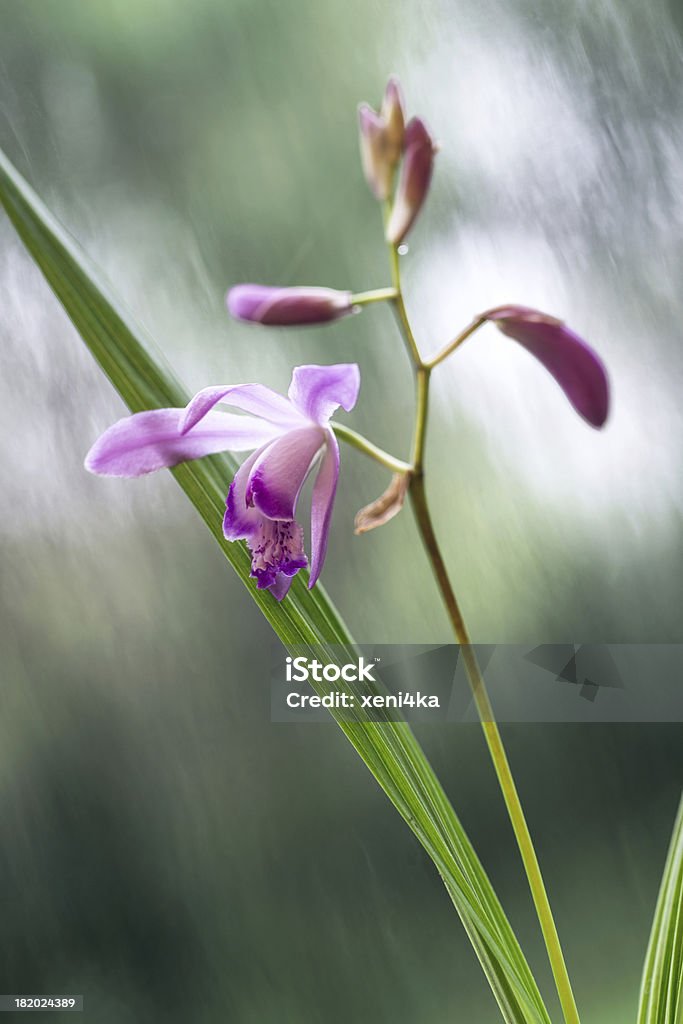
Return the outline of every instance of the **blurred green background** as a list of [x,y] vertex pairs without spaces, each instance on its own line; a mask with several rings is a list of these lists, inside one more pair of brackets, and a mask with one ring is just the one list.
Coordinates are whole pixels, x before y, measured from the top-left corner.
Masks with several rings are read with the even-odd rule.
[[[523,352],[490,330],[464,348],[436,379],[428,460],[436,518],[476,641],[492,643],[681,641],[681,299],[683,207],[682,12],[676,3],[629,0],[411,0],[2,0],[0,43],[0,144],[99,264],[190,387],[258,379],[284,390],[292,365],[304,361],[358,360],[364,385],[353,425],[402,455],[407,449],[412,399],[409,370],[387,309],[377,308],[326,329],[262,331],[228,321],[222,301],[227,285],[242,280],[368,288],[388,283],[379,220],[358,165],[354,107],[363,98],[377,104],[388,72],[401,74],[411,111],[424,115],[442,144],[432,194],[404,259],[408,306],[425,349],[444,341],[481,308],[516,300],[564,316],[593,342],[610,366],[616,402],[608,429],[597,435],[576,418],[551,379]],[[170,475],[129,482],[89,478],[81,466],[85,451],[122,409],[4,220],[0,224],[1,435],[0,991],[84,993],[89,1019],[106,1024],[159,1021],[242,1024],[497,1021],[497,1011],[456,916],[431,865],[335,726],[274,726],[269,720],[270,633]],[[648,929],[683,774],[680,725],[653,727],[508,726],[505,735],[547,880],[585,1023],[618,1024],[633,1019]],[[449,634],[408,513],[371,536],[353,538],[352,515],[387,483],[381,472],[347,450],[324,581],[357,639],[367,642],[448,642]],[[491,875],[554,1008],[545,960],[512,838],[477,728],[421,726],[420,736]]]

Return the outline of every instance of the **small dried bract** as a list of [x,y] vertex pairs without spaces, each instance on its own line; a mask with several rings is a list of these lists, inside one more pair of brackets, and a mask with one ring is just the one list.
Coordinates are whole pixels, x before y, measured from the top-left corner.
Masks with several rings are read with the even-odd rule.
[[394,474],[389,485],[382,495],[359,511],[356,515],[354,523],[354,531],[356,535],[361,535],[386,524],[401,511],[409,488],[412,474],[408,472]]

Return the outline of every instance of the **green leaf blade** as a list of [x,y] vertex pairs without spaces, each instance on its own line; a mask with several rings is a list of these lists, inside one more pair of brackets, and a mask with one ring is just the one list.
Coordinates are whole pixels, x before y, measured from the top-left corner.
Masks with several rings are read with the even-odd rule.
[[683,1020],[683,801],[682,797],[675,823],[659,892],[642,978],[637,1024],[682,1024]]

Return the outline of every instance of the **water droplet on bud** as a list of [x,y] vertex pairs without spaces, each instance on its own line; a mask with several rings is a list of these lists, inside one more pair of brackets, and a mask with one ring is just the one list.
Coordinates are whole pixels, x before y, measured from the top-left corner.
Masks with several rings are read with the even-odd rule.
[[406,255],[409,251],[409,246],[406,244],[402,244],[398,246],[398,254],[402,256]]

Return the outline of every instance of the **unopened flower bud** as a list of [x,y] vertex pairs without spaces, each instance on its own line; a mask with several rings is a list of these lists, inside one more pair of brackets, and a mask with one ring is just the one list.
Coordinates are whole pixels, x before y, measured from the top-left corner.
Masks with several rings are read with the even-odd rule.
[[392,76],[387,83],[380,113],[385,126],[388,155],[395,165],[399,162],[404,142],[405,121],[403,97],[401,87],[397,77]]
[[289,326],[322,323],[338,319],[353,311],[351,292],[319,287],[276,287],[253,284],[240,284],[229,290],[227,297],[227,306],[230,313],[236,319],[268,325]]
[[423,121],[414,117],[405,128],[404,141],[404,156],[391,214],[386,228],[386,237],[389,244],[397,245],[401,243],[409,231],[420,210],[429,190],[436,147]]
[[359,108],[359,133],[361,157],[365,177],[376,198],[382,201],[390,196],[394,173],[401,157],[404,135],[404,110],[400,85],[397,79],[392,77],[387,85],[379,114],[367,104],[361,104]]
[[609,407],[609,386],[605,366],[594,350],[560,320],[528,307],[512,305],[499,307],[488,311],[478,318],[492,321],[505,334],[518,342],[540,361],[556,380],[577,412],[591,425],[596,428],[602,427],[607,419]]

